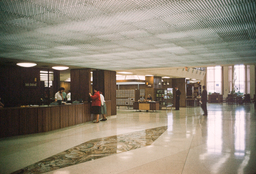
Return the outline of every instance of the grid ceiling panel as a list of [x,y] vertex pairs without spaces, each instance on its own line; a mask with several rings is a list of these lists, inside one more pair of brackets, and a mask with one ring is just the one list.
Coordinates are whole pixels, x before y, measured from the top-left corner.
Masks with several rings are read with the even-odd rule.
[[[180,1],[174,0],[158,0],[154,1],[142,0],[125,1],[121,0],[27,0],[0,0],[0,56],[4,58],[31,61],[41,61],[58,64],[60,59],[62,64],[96,68],[104,67],[94,61],[106,63],[105,69],[113,70],[117,69],[125,69],[154,67],[169,66],[204,66],[208,64],[230,64],[232,57],[236,63],[243,63],[243,59],[251,63],[256,56],[256,19],[256,0],[195,0],[191,1],[185,0]],[[213,61],[209,59],[217,59]]]

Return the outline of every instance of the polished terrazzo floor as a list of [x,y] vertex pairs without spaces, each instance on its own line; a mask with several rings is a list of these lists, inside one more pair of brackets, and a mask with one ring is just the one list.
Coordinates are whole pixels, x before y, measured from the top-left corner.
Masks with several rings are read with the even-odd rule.
[[100,122],[99,124],[87,123],[60,130],[47,133],[0,139],[0,174],[17,173],[37,173],[44,172],[54,174],[81,174],[85,173],[94,174],[165,174],[237,174],[252,174],[256,173],[256,112],[253,104],[239,105],[229,105],[225,104],[208,104],[208,117],[202,116],[202,110],[198,107],[192,107],[182,108],[178,111],[172,110],[163,110],[155,112],[136,112],[131,109],[123,108],[117,110],[117,115],[109,117],[106,122]]

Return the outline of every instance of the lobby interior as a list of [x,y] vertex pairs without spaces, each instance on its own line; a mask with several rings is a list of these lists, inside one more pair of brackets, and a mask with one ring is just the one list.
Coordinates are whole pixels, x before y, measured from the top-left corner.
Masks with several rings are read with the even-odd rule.
[[[256,36],[256,2],[252,0],[216,0],[212,1],[198,0],[190,1],[184,0],[132,1],[110,0],[68,0],[64,1],[18,0],[1,0],[0,5],[0,63],[0,95],[6,102],[5,90],[15,95],[21,93],[14,86],[24,85],[25,76],[33,75],[34,71],[26,71],[25,75],[15,70],[15,75],[10,74],[12,70],[7,67],[16,67],[17,62],[31,62],[36,63],[38,68],[52,70],[52,66],[68,66],[72,77],[77,77],[77,71],[84,71],[88,79],[91,70],[96,70],[96,77],[103,75],[105,81],[110,80],[112,85],[104,83],[105,94],[111,109],[108,120],[97,124],[88,121],[59,129],[38,133],[0,138],[0,174],[20,173],[79,174],[83,173],[98,174],[110,173],[115,174],[209,174],[256,174],[256,123],[255,102],[242,104],[222,102],[218,103],[208,103],[208,116],[203,116],[202,110],[199,106],[193,107],[182,104],[179,111],[172,108],[146,112],[139,112],[127,107],[118,107],[114,104],[110,104],[116,98],[111,95],[116,87],[112,82],[125,73],[134,77],[149,76],[176,79],[196,78],[203,85],[207,85],[207,70],[197,74],[187,71],[200,69],[205,70],[209,67],[221,66],[223,71],[222,80],[222,94],[227,96],[232,85],[228,80],[229,67],[237,65],[244,65],[250,69],[250,75],[246,89],[253,98],[255,94]],[[8,89],[2,85],[16,78],[17,73],[21,77],[20,81],[11,85]],[[89,82],[85,84],[81,82],[78,86],[87,85],[86,90],[91,91]],[[0,123],[4,113],[0,110]],[[25,91],[20,101],[25,101]],[[58,71],[56,77],[63,78]],[[94,83],[102,84],[98,78]],[[96,118],[87,115],[91,121]],[[31,87],[26,89],[28,91],[35,88]],[[31,97],[33,94],[26,94]],[[3,72],[8,68],[8,72]]]

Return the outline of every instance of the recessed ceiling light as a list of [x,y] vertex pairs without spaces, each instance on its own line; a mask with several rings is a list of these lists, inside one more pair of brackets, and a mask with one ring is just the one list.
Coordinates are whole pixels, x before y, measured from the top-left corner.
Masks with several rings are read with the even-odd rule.
[[171,77],[163,76],[165,77],[161,77],[164,78],[169,78]]
[[37,65],[36,63],[24,62],[20,63],[15,64],[22,67],[33,67]]
[[144,75],[147,76],[154,76],[152,75]]
[[131,72],[119,72],[117,73],[124,74],[134,74]]
[[59,70],[66,70],[70,68],[66,66],[65,66],[53,66],[52,69]]

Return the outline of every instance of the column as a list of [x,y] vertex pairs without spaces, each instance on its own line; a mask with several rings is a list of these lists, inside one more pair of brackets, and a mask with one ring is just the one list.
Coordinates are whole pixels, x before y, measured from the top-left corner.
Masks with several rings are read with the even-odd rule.
[[109,100],[111,101],[111,115],[116,115],[116,73],[115,71],[101,70],[97,70],[93,71],[93,87],[96,88],[103,93],[104,97],[106,101]]
[[70,72],[71,81],[70,85],[71,93],[71,97],[72,101],[78,100],[78,101],[82,100],[84,101],[88,101],[89,96],[89,92],[91,92],[91,69],[71,69]]

